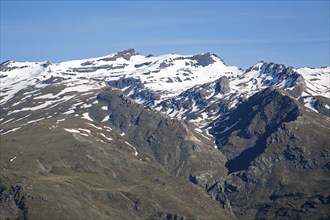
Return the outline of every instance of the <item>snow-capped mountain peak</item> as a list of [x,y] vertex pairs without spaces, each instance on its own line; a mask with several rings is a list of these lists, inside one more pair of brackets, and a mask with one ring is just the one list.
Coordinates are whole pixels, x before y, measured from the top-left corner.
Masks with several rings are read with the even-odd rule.
[[[298,69],[270,62],[261,61],[244,71],[235,66],[227,66],[221,58],[209,52],[195,55],[188,55],[168,54],[156,56],[149,55],[145,56],[138,53],[133,49],[129,49],[101,57],[69,61],[53,64],[48,61],[40,62],[19,62],[9,61],[1,64],[1,96],[0,104],[23,106],[27,99],[45,95],[42,91],[50,85],[57,89],[51,89],[51,93],[55,100],[47,100],[35,102],[32,108],[49,107],[55,104],[68,101],[74,98],[74,93],[88,93],[109,86],[122,90],[124,94],[138,102],[163,112],[171,116],[186,119],[202,127],[249,97],[267,87],[274,86],[287,91],[295,98],[299,99],[312,109],[318,111],[314,108],[318,100],[318,96],[328,99],[329,95],[329,67],[312,69],[313,68],[302,68]],[[323,101],[317,106],[322,106],[323,112],[327,112],[328,103]],[[21,97],[18,102],[17,97]]]

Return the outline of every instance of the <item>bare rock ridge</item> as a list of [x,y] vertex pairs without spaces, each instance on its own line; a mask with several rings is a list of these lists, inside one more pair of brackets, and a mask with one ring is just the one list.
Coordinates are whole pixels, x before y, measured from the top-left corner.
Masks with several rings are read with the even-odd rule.
[[[190,125],[185,122],[172,119],[159,114],[150,109],[137,104],[120,93],[110,89],[104,91],[98,95],[97,100],[104,102],[108,105],[109,122],[111,126],[125,133],[125,135],[136,148],[147,154],[152,158],[164,166],[167,170],[173,174],[187,177],[205,172],[209,172],[210,176],[222,175],[227,172],[223,167],[226,161],[222,153],[214,149],[212,142],[194,130],[190,128]],[[100,114],[91,112],[90,115],[95,118]],[[208,161],[202,162],[203,157],[207,157]],[[210,171],[210,166],[215,168]],[[210,182],[206,178],[204,182]]]
[[251,97],[246,101],[241,104],[231,113],[220,118],[211,125],[210,133],[216,137],[217,143],[221,148],[222,152],[226,152],[226,155],[229,160],[227,166],[230,172],[247,169],[251,161],[264,151],[264,147],[266,147],[266,139],[284,123],[296,120],[299,115],[301,114],[295,101],[289,97],[283,95],[283,91],[278,90],[276,87],[271,87],[264,90]]

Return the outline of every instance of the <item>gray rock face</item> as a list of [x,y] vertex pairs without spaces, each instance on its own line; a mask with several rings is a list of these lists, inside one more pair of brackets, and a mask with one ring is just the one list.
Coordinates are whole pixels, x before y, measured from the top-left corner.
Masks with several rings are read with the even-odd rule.
[[217,82],[216,80],[215,90],[216,92],[224,94],[229,93],[230,91],[229,79],[225,76],[221,77]]
[[206,54],[202,54],[196,55],[190,58],[193,60],[196,60],[197,61],[197,65],[203,66],[204,67],[209,65],[215,62],[212,58],[210,53],[204,53]]
[[[109,121],[113,127],[121,130],[129,140],[137,149],[142,151],[161,164],[172,173],[189,178],[189,176],[196,176],[204,182],[200,185],[211,184],[215,177],[223,175],[227,172],[224,168],[225,159],[221,152],[215,149],[210,141],[190,130],[190,125],[184,122],[165,117],[149,109],[136,104],[125,96],[112,90],[106,90],[98,95],[98,100],[107,103],[109,110]],[[203,159],[207,156],[207,160]]]
[[114,56],[101,59],[98,61],[114,61],[118,59],[119,58],[123,58],[127,60],[130,60],[131,57],[138,54],[139,53],[136,53],[134,49],[126,49],[128,50],[124,50],[116,53]]
[[0,218],[3,219],[27,219],[28,215],[28,211],[25,204],[26,196],[22,191],[22,187],[18,185],[14,185],[16,186],[12,186],[8,189],[4,187],[0,186]]
[[138,79],[130,77],[126,78],[123,77],[115,81],[109,81],[108,84],[113,87],[121,89],[128,87],[132,87],[143,88],[144,86],[142,84],[140,79]]
[[[217,56],[208,52],[208,53],[199,54],[189,57],[189,59],[193,61],[197,61],[198,62],[194,65],[196,66],[200,66],[204,67],[214,63],[215,61],[212,57],[212,56],[216,57],[222,61],[224,63],[222,59],[221,59]],[[177,57],[172,60],[181,60],[186,59],[183,57]]]
[[306,88],[306,84],[303,77],[300,75],[294,75],[292,85],[294,87],[293,90],[289,90],[289,92],[292,96],[296,98],[300,97],[305,90]]
[[121,57],[127,60],[130,60],[131,57],[135,55],[137,55],[137,54],[133,48],[129,48],[131,49],[124,50],[119,52],[117,52],[117,56],[120,57]]
[[[283,95],[282,92],[272,87],[261,92],[253,96],[243,103],[236,109],[229,116],[224,116],[219,119],[211,125],[211,131],[215,136],[219,147],[226,155],[230,160],[227,165],[229,168],[230,172],[245,169],[249,166],[250,162],[262,152],[265,145],[265,140],[281,123],[295,120],[300,114],[297,105],[290,98]],[[224,121],[226,117],[230,117],[228,120]]]
[[126,78],[123,77],[118,80],[113,81],[109,81],[108,84],[113,87],[121,89],[126,88],[125,90],[125,94],[131,94],[130,98],[137,100],[144,100],[144,105],[147,106],[153,106],[156,100],[160,99],[159,98],[157,94],[145,88],[143,84],[140,79],[130,77]]
[[[218,198],[228,198],[232,208],[237,217],[244,219],[266,219],[273,218],[280,219],[295,218],[299,219],[322,218],[328,218],[330,214],[326,209],[329,205],[330,191],[326,180],[329,173],[329,152],[326,148],[328,140],[327,122],[319,115],[313,112],[306,111],[301,104],[288,96],[284,91],[271,87],[251,97],[237,107],[237,109],[218,119],[212,126],[211,132],[215,135],[219,150],[223,152],[229,160],[226,164],[230,174],[225,178],[226,185],[222,185],[222,189],[211,190],[213,197]],[[306,186],[306,181],[314,183]]]
[[314,101],[313,105],[318,112],[328,117],[330,117],[330,111],[329,107],[330,105],[330,99],[325,98],[325,97],[320,96],[316,96],[314,100]]

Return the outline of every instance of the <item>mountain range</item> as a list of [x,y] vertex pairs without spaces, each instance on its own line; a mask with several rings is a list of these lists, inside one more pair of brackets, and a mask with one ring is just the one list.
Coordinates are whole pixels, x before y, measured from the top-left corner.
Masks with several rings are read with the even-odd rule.
[[0,171],[0,219],[208,219],[330,219],[330,162],[329,158],[330,88],[330,67],[310,68],[296,68],[270,62],[260,61],[245,70],[235,66],[229,66],[217,55],[210,53],[191,55],[170,54],[158,56],[138,54],[133,48],[102,57],[54,63],[48,62],[22,62],[8,61],[1,63],[0,83],[1,87],[0,102],[1,144]]

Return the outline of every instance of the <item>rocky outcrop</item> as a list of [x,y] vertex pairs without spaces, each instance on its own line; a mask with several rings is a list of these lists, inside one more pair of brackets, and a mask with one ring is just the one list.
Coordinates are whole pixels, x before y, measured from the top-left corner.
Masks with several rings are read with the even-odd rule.
[[[329,173],[329,151],[326,146],[328,141],[328,122],[321,116],[313,112],[308,111],[297,101],[289,97],[287,93],[274,87],[271,87],[253,96],[238,106],[235,110],[220,118],[213,124],[211,131],[217,139],[218,147],[228,158],[226,165],[229,171],[229,175],[225,179],[221,189],[212,190],[214,198],[227,198],[230,202],[233,211],[239,219],[268,219],[272,218],[279,219],[295,218],[300,219],[320,218],[327,219],[330,215],[327,209],[330,194],[327,177]],[[306,182],[313,182],[313,184],[306,184]]]
[[316,96],[315,98],[314,96],[314,101],[313,106],[319,113],[325,116],[330,117],[330,99],[322,96]]
[[230,89],[229,80],[226,76],[222,76],[220,79],[215,82],[215,86],[214,88],[217,93],[225,94],[230,92]]
[[207,66],[215,62],[213,58],[212,59],[212,54],[210,53],[205,53],[203,54],[199,54],[191,57],[190,59],[193,60],[197,61],[197,64],[196,65],[205,67],[206,66]]
[[[189,176],[200,176],[200,185],[204,187],[205,185],[210,184],[215,181],[217,176],[222,176],[226,174],[224,167],[225,159],[221,152],[215,150],[211,141],[198,134],[190,128],[190,125],[185,122],[174,119],[171,119],[142,106],[137,104],[122,94],[109,89],[103,92],[98,95],[98,100],[107,103],[109,110],[108,112],[110,125],[125,133],[125,137],[139,150],[147,154],[166,168],[171,173],[189,178]],[[93,112],[90,113],[93,117]],[[208,158],[207,160],[202,158]]]
[[274,87],[271,87],[253,96],[239,106],[231,113],[225,116],[221,117],[216,121],[210,125],[211,129],[210,132],[216,137],[216,141],[220,150],[226,155],[229,160],[227,166],[230,172],[247,169],[251,162],[264,151],[266,140],[282,123],[292,121],[296,119],[301,114],[295,101],[284,95],[283,92]]
[[120,51],[113,55],[113,56],[100,59],[98,60],[101,61],[114,61],[118,59],[119,58],[124,58],[126,60],[130,60],[131,57],[138,54],[138,52],[137,54],[133,48],[130,49],[125,50],[121,51]]
[[3,187],[5,186],[0,186],[0,218],[3,219],[27,219],[28,215],[28,210],[25,202],[26,198],[26,196],[22,191],[22,187],[18,185],[14,185],[9,188]]

